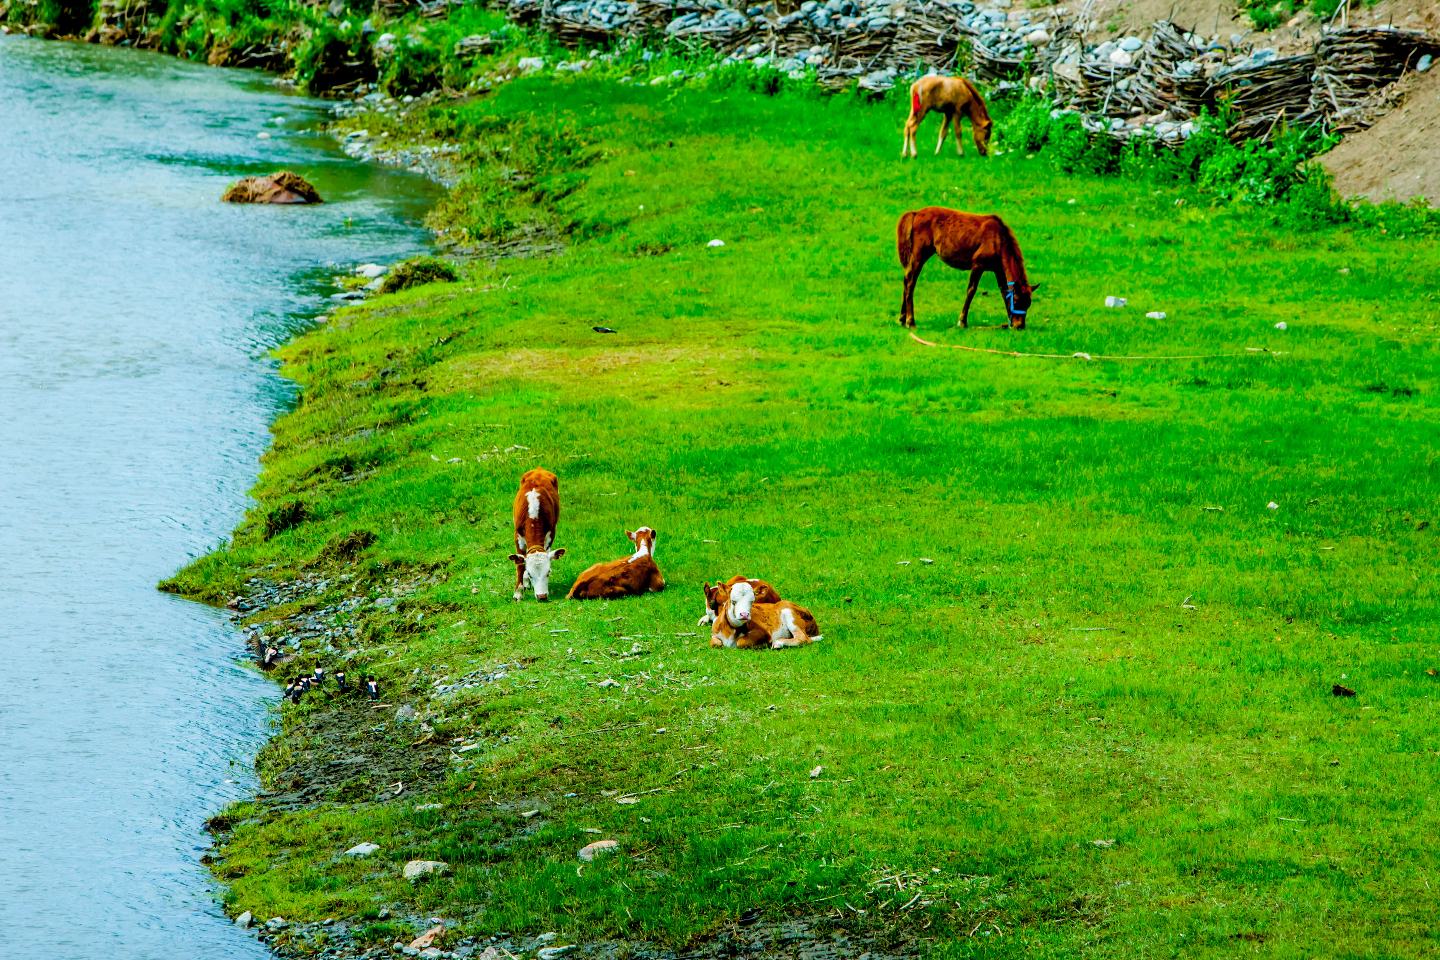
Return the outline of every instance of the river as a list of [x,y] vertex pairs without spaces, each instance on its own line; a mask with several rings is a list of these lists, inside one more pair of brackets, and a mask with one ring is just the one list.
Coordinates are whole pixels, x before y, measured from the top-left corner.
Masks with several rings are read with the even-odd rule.
[[[265,354],[323,308],[334,263],[389,262],[422,249],[427,238],[418,221],[439,190],[417,176],[353,163],[316,130],[324,105],[278,91],[254,73],[215,69],[136,51],[0,36],[0,539],[0,632],[8,661],[0,691],[0,955],[59,959],[264,957],[267,952],[222,916],[203,856],[206,817],[253,790],[252,760],[264,737],[276,690],[237,660],[242,644],[221,612],[159,593],[155,583],[223,540],[242,516],[272,420],[293,398]],[[217,202],[228,181],[285,167],[312,179],[328,202],[316,207],[232,206]]]

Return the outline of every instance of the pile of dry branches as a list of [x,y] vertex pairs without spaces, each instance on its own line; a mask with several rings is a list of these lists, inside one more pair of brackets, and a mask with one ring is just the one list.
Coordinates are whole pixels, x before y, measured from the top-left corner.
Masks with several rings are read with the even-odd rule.
[[1324,35],[1317,43],[1315,53],[1317,64],[1310,93],[1309,109],[1330,116],[1334,129],[1346,131],[1370,126],[1385,99],[1380,90],[1396,81],[1425,54],[1440,55],[1440,41],[1419,31],[1376,28],[1351,28]]

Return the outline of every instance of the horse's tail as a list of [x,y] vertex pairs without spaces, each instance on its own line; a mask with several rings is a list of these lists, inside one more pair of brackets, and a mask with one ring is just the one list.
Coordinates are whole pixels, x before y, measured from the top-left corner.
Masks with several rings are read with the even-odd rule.
[[915,214],[913,211],[904,213],[897,224],[897,251],[901,267],[909,268],[913,246],[913,226]]

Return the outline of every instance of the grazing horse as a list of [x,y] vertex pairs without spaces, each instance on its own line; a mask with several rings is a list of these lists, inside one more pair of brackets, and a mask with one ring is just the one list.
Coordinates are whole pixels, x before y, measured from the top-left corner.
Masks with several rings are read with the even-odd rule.
[[943,117],[935,155],[940,153],[946,138],[947,127],[953,125],[958,156],[963,156],[960,115],[964,115],[970,119],[972,137],[980,156],[987,156],[992,123],[983,99],[973,85],[963,77],[949,77],[927,76],[915,81],[911,87],[911,111],[904,128],[904,138],[902,142],[902,157],[917,156],[916,135],[921,122],[927,113],[932,110],[943,113]]
[[925,262],[934,254],[952,268],[971,271],[969,285],[958,326],[968,327],[968,311],[980,281],[986,272],[994,272],[1004,299],[1010,327],[1022,330],[1033,293],[1040,285],[1029,284],[1022,255],[1017,241],[1007,225],[997,215],[976,215],[941,207],[927,207],[903,214],[897,225],[897,249],[900,263],[905,270],[902,308],[899,323],[912,329],[915,325],[913,299],[915,283]]

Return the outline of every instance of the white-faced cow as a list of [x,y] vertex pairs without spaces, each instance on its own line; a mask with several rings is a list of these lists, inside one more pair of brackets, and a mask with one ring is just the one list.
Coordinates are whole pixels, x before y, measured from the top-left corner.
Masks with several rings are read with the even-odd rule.
[[564,555],[565,549],[551,550],[560,513],[558,477],[547,470],[537,468],[524,473],[514,504],[514,521],[517,552],[509,556],[517,567],[517,582],[513,596],[514,601],[522,600],[526,586],[530,587],[538,601],[547,601],[552,561]]
[[641,527],[633,532],[626,531],[626,536],[635,544],[635,552],[630,557],[594,564],[579,575],[566,598],[571,599],[612,599],[627,596],[639,596],[649,592],[662,592],[666,585],[654,560],[654,547],[658,534],[650,527]]
[[731,586],[728,599],[722,604],[712,628],[711,646],[739,648],[799,646],[822,639],[817,623],[809,611],[791,602],[755,603],[755,591],[748,582],[742,581]]
[[715,622],[719,608],[729,599],[731,587],[740,582],[747,582],[753,589],[755,602],[768,603],[778,603],[782,599],[776,590],[769,584],[762,580],[737,575],[722,583],[717,583],[712,587],[707,581],[703,586],[707,612],[697,621],[697,626],[711,625]]

